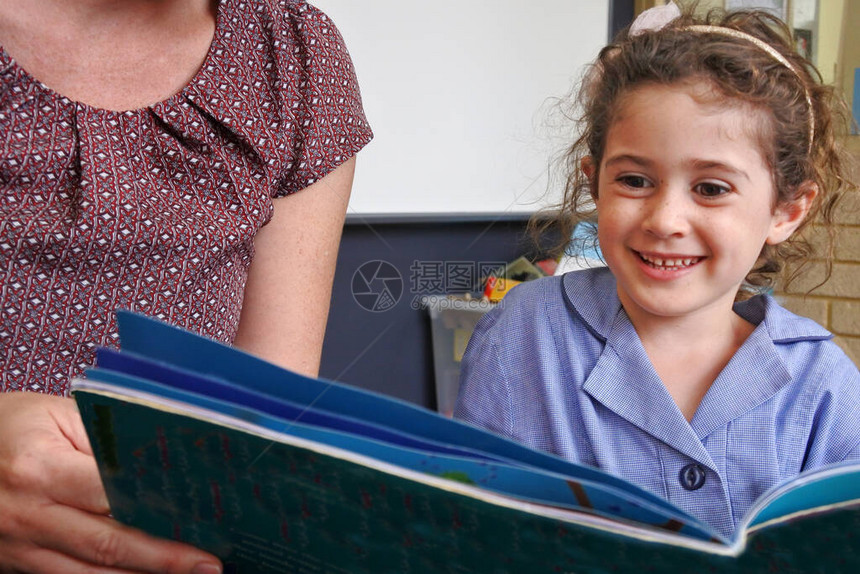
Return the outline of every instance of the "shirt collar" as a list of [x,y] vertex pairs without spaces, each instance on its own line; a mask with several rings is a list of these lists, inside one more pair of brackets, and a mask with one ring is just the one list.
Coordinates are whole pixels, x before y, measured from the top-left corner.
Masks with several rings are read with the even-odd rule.
[[609,269],[604,267],[566,273],[563,277],[563,293],[568,307],[581,318],[589,330],[597,337],[605,342],[612,327],[621,309],[621,303],[617,295],[616,281]]

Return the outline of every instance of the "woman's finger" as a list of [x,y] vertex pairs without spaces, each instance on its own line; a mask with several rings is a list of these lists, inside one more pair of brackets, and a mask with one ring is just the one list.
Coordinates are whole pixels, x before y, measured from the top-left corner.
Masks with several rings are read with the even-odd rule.
[[[36,547],[53,549],[60,554],[92,567],[96,566],[106,568],[105,572],[124,571],[171,574],[186,574],[221,573],[220,562],[213,556],[191,546],[172,541],[156,538],[121,524],[111,518],[89,513],[63,505],[51,504],[33,513],[30,520],[24,521],[20,524],[29,534],[28,538]],[[73,529],[68,528],[71,523],[75,525]]]

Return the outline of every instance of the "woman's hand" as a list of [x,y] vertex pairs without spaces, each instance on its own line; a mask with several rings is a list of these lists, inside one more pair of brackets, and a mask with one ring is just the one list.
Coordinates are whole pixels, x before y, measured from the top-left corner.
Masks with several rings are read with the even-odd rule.
[[221,572],[220,562],[212,556],[192,547],[175,542],[157,539],[123,525],[108,517],[109,507],[83,425],[73,400],[31,393],[0,393],[0,573],[67,574],[136,572],[180,574],[217,574]]

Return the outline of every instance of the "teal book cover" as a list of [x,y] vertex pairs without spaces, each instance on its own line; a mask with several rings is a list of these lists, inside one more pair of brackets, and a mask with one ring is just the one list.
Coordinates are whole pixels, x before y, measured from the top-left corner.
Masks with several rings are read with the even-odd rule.
[[[121,349],[72,386],[92,444],[115,519],[146,531],[197,545],[221,557],[228,573],[301,572],[860,572],[860,554],[854,550],[860,521],[860,465],[841,465],[801,476],[769,493],[755,506],[731,540],[720,538],[694,519],[635,486],[595,470],[555,461],[548,455],[529,456],[501,437],[485,437],[480,429],[453,444],[445,438],[466,426],[430,412],[417,433],[408,416],[409,405],[326,381],[310,380],[289,398],[260,383],[261,362],[222,345],[140,316],[120,317]],[[270,383],[277,387],[276,372],[294,382],[305,378],[273,367]],[[338,400],[326,403],[320,399],[331,392]]]

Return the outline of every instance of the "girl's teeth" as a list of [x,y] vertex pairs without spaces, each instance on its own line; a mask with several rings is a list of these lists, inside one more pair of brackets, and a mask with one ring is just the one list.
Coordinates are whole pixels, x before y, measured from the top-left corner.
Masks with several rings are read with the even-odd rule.
[[656,267],[684,267],[689,266],[698,261],[698,258],[670,259],[666,259],[652,258],[642,255],[643,260]]

